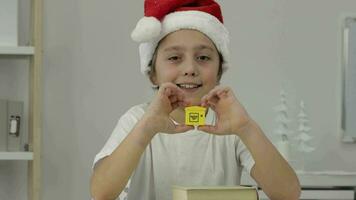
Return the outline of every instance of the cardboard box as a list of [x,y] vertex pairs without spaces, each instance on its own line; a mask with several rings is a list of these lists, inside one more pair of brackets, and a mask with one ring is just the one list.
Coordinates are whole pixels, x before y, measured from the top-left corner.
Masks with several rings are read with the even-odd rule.
[[257,189],[253,187],[237,186],[196,186],[192,187],[188,186],[173,186],[173,200],[259,200]]

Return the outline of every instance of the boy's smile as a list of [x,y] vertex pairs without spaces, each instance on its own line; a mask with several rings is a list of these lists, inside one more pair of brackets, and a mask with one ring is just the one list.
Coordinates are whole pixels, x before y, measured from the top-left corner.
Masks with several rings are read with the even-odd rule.
[[197,91],[201,86],[202,88],[202,84],[192,83],[177,83],[176,85],[184,91],[184,92],[189,93],[193,93]]
[[155,62],[155,72],[151,77],[152,82],[157,85],[159,85],[165,82],[171,82],[175,84],[184,91],[187,99],[194,105],[200,105],[200,99],[218,84],[219,54],[211,40],[201,32],[194,30],[179,30],[167,35],[160,43],[157,50],[157,56]]

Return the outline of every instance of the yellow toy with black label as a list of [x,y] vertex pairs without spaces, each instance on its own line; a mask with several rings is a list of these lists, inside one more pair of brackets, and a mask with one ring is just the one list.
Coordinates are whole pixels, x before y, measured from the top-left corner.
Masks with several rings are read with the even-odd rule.
[[206,108],[204,107],[196,106],[192,106],[190,107],[186,107],[185,110],[185,124],[188,125],[198,126],[201,125],[205,125],[205,116]]

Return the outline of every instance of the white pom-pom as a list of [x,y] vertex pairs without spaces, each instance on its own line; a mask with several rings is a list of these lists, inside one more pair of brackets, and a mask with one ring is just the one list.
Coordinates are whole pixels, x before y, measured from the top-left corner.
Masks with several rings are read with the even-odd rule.
[[131,37],[134,41],[139,42],[146,42],[154,38],[159,36],[161,31],[161,24],[159,20],[154,17],[142,17],[138,22],[135,28],[131,34]]

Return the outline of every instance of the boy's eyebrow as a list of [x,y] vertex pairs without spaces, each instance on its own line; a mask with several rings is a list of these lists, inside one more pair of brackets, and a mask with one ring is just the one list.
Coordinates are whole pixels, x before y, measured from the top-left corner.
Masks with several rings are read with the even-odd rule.
[[[184,50],[187,48],[180,46],[176,45],[178,46],[171,46],[164,49],[163,51],[167,52],[168,51],[175,51]],[[199,45],[195,47],[192,49],[197,50],[202,50],[207,49],[211,51],[214,51],[214,48],[211,47],[206,45]]]
[[202,50],[207,49],[211,51],[214,51],[214,48],[211,47],[206,45],[200,45],[196,47],[193,49],[198,50]]
[[171,46],[166,48],[162,51],[168,52],[166,51],[178,51],[184,49],[183,47],[179,46]]

